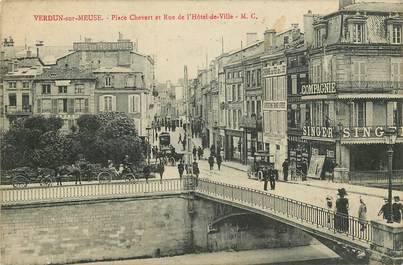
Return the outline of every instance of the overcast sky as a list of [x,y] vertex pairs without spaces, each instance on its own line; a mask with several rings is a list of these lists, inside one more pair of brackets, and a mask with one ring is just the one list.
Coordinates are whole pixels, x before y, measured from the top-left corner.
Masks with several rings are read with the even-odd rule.
[[[155,56],[156,62],[156,76],[159,81],[171,80],[175,83],[177,79],[183,77],[183,66],[187,64],[190,77],[194,76],[198,68],[204,68],[207,54],[209,60],[221,53],[221,38],[224,38],[224,51],[240,48],[242,40],[245,46],[246,32],[257,32],[259,38],[263,38],[263,33],[266,28],[286,29],[293,23],[299,23],[302,28],[303,14],[310,10],[316,14],[324,14],[336,11],[338,7],[338,0],[271,0],[249,1],[122,1],[60,0],[56,1],[24,0],[2,1],[1,28],[2,39],[7,36],[12,36],[17,45],[24,45],[26,39],[28,46],[34,46],[36,40],[43,40],[46,45],[70,45],[75,41],[89,37],[96,41],[115,41],[118,37],[118,32],[122,33],[124,37],[139,41],[139,52]],[[98,14],[103,16],[104,21],[90,22],[45,22],[35,21],[34,15],[51,15],[58,14],[66,16],[73,16],[89,14]],[[179,14],[216,14],[221,13],[229,13],[239,18],[228,20],[177,20]],[[145,16],[170,15],[177,17],[174,21],[163,20],[143,21],[112,21],[112,15],[128,16],[132,14]],[[257,19],[240,19],[241,13],[251,14],[255,13]]]

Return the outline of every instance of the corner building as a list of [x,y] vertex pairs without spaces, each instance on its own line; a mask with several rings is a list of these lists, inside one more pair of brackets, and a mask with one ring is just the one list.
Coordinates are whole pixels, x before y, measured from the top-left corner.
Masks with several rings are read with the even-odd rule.
[[[403,111],[403,64],[402,47],[403,3],[358,3],[354,4],[350,1],[340,1],[339,11],[322,16],[316,16],[311,13],[304,15],[305,40],[308,47],[309,67],[309,80],[307,85],[301,85],[299,92],[301,97],[300,120],[303,137],[308,143],[309,155],[316,154],[325,156],[325,168],[331,159],[335,159],[339,166],[348,169],[350,179],[363,175],[374,176],[374,171],[386,171],[387,162],[385,141],[381,128],[398,127],[398,134],[394,150],[394,169],[403,169],[403,137],[402,133]],[[313,86],[325,86],[331,89],[309,89]]]

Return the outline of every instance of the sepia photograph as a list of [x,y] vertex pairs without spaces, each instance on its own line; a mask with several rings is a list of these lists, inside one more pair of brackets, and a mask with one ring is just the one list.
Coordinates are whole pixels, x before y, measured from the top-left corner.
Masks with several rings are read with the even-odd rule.
[[0,1],[0,265],[403,265],[403,31],[403,0],[10,0]]

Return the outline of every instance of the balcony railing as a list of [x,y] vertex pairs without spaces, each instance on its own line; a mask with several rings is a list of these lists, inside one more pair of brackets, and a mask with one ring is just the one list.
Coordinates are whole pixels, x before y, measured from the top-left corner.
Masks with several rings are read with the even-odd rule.
[[9,115],[28,115],[32,113],[32,107],[31,105],[18,107],[17,106],[13,106],[7,105],[9,106],[5,106],[5,113]]
[[360,93],[365,92],[375,92],[380,93],[387,92],[391,92],[395,90],[402,90],[403,88],[403,82],[399,81],[338,81],[336,82],[337,86],[337,91],[340,92],[356,92]]

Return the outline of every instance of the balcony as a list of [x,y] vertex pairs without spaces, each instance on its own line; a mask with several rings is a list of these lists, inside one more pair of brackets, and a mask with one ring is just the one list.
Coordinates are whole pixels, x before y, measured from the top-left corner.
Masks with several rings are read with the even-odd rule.
[[367,92],[371,93],[389,93],[394,91],[398,91],[403,89],[403,81],[337,81],[336,84],[338,92],[352,92],[363,93]]
[[30,105],[26,106],[23,106],[19,107],[15,106],[5,106],[5,111],[6,115],[14,115],[18,116],[31,115],[32,113],[32,106]]

